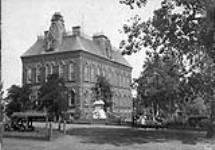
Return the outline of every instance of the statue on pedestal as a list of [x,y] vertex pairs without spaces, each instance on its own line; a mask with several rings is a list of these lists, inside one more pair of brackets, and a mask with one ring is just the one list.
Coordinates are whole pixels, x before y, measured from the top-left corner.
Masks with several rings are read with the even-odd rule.
[[103,108],[104,104],[103,100],[98,100],[93,103],[94,108],[93,115],[93,119],[106,119],[107,117],[105,112]]

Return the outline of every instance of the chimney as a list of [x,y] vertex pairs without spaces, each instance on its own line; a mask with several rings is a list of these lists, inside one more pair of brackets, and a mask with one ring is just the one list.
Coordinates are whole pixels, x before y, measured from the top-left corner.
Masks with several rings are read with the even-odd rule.
[[48,31],[44,31],[44,37],[46,40],[48,33]]
[[80,36],[81,32],[81,27],[79,26],[76,26],[72,27],[72,29],[73,35],[78,36]]
[[93,42],[97,44],[100,48],[103,53],[109,58],[111,58],[111,46],[110,41],[107,36],[106,36],[102,33],[97,34],[99,33],[93,35]]

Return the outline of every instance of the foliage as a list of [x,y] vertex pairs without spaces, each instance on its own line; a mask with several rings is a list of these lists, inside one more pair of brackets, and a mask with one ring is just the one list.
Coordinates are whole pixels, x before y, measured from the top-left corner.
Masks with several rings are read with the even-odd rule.
[[185,110],[187,115],[192,116],[198,115],[202,116],[207,115],[207,108],[205,104],[205,101],[200,97],[198,97],[186,103]]
[[4,110],[3,97],[3,89],[2,91],[3,86],[1,82],[0,85],[0,121],[2,121],[3,117],[3,110],[4,112],[3,108]]
[[95,101],[101,99],[103,100],[105,104],[104,107],[105,111],[109,106],[109,109],[112,105],[112,101],[113,93],[111,89],[111,85],[110,84],[106,78],[102,76],[99,76],[98,75],[97,80],[94,87],[91,88],[92,91],[94,96]]
[[19,112],[26,111],[32,108],[34,104],[33,103],[29,98],[32,91],[29,86],[30,85],[24,85],[21,87],[16,85],[12,85],[8,90],[8,94],[6,98],[8,101],[9,102],[6,109],[6,114],[10,116],[13,112]]
[[[196,0],[162,0],[160,9],[156,10],[155,9],[153,18],[146,21],[142,21],[140,16],[138,15],[130,19],[130,24],[125,24],[123,27],[123,31],[127,36],[127,40],[122,41],[121,46],[123,49],[125,54],[130,54],[139,50],[144,46],[152,49],[160,53],[164,53],[168,52],[177,55],[186,54],[191,58],[195,55],[206,51],[210,56],[214,56],[214,51],[211,51],[212,47],[213,34],[212,29],[211,19],[205,18],[206,11],[209,6],[207,5],[215,4],[213,0],[206,0],[202,1]],[[137,2],[145,4],[145,1],[139,0],[127,0],[123,1]],[[192,59],[197,59],[196,57]]]
[[148,59],[145,61],[144,70],[139,78],[135,80],[138,97],[140,101],[143,100],[142,103],[145,107],[149,106],[154,107],[155,114],[157,111],[162,110],[169,113],[173,113],[176,109],[176,105],[173,103],[177,103],[179,92],[178,87],[179,89],[180,79],[180,74],[179,69],[180,71],[180,66],[176,64],[176,62],[172,59],[164,57],[156,57],[152,60]]
[[59,76],[54,74],[49,76],[48,75],[47,82],[43,83],[43,84],[39,90],[39,104],[38,108],[44,110],[44,109],[48,112],[51,117],[59,117],[63,115],[63,111],[64,113],[67,109],[67,99],[66,95],[67,89],[65,85],[64,80],[58,77]]
[[[191,99],[192,103],[197,96],[203,98],[205,103],[197,103],[199,105],[203,107],[212,97],[215,84],[213,75],[215,71],[214,65],[215,59],[215,51],[213,48],[213,30],[215,6],[215,0],[206,0],[202,1],[198,0],[160,0],[161,4],[160,8],[154,11],[153,17],[145,21],[144,22],[139,14],[129,20],[123,27],[123,31],[127,38],[121,42],[120,46],[123,50],[123,54],[131,54],[143,50],[146,55],[146,60],[140,77],[134,81],[137,89],[138,97],[146,105],[152,105],[152,103],[156,103],[159,107],[159,109],[172,112],[178,107],[182,108],[184,104],[188,104],[187,99]],[[147,0],[121,0],[120,2],[129,6],[133,9],[137,6],[141,8],[147,4]],[[195,110],[196,107],[196,100],[194,105],[190,105],[189,110]]]

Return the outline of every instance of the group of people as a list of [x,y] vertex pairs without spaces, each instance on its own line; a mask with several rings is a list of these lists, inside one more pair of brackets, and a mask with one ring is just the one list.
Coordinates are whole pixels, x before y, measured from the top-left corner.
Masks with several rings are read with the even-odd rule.
[[138,127],[138,125],[145,125],[146,124],[147,116],[143,114],[142,115],[134,114],[132,116],[132,127]]

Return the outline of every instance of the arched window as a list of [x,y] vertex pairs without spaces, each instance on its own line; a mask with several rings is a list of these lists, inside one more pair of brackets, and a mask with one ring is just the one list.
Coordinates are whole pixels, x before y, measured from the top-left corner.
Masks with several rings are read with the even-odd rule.
[[70,81],[74,81],[75,79],[75,69],[74,68],[75,66],[73,62],[72,61],[69,65],[69,79]]
[[68,98],[68,105],[70,106],[74,106],[75,104],[75,90],[71,90],[69,93]]
[[27,84],[31,83],[32,81],[32,69],[31,68],[27,68],[27,72],[26,75],[27,73],[26,80]]
[[52,64],[53,72],[53,74],[58,75],[59,75],[59,66],[56,64]]

